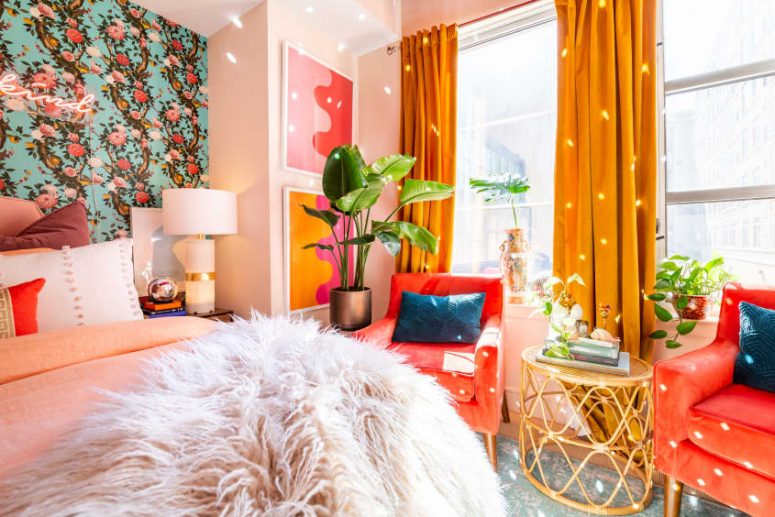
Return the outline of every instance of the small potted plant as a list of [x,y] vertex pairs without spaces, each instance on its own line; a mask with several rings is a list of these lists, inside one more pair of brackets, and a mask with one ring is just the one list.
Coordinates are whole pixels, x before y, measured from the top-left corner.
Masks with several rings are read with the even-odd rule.
[[[371,211],[388,183],[401,181],[414,166],[415,157],[397,154],[379,158],[370,165],[366,164],[357,146],[345,145],[332,150],[325,165],[322,180],[324,194],[330,202],[331,210],[324,210],[303,206],[305,213],[328,224],[334,238],[334,244],[309,243],[305,248],[317,248],[332,254],[339,272],[340,286],[330,291],[330,322],[343,330],[357,330],[371,323],[371,290],[365,286],[365,267],[372,244],[379,240],[393,256],[399,254],[402,239],[430,253],[438,253],[438,238],[425,228],[409,222],[390,220],[401,208],[411,203],[448,199],[454,192],[454,187],[439,182],[410,179],[404,181],[397,205],[384,220],[373,220]],[[344,231],[342,235],[334,229],[344,217]],[[355,263],[349,264],[352,255]]]
[[508,303],[524,303],[526,295],[528,268],[528,256],[529,246],[523,229],[519,227],[519,221],[517,213],[517,206],[518,196],[527,192],[530,188],[527,179],[521,176],[509,174],[490,178],[471,178],[469,184],[477,194],[485,194],[485,202],[494,202],[507,201],[511,208],[513,219],[513,227],[505,230],[508,238],[501,245],[501,254],[500,265],[503,282],[507,288]]
[[[698,321],[707,319],[712,309],[714,297],[732,277],[723,267],[724,261],[722,257],[716,257],[705,263],[700,262],[684,255],[675,255],[662,262],[656,276],[655,292],[647,296],[649,300],[656,302],[654,306],[656,316],[661,322],[676,322],[675,333],[666,343],[667,348],[677,348],[681,346],[679,338],[693,331]],[[669,337],[666,330],[658,330],[649,335],[650,339],[663,339]],[[677,316],[676,316],[658,302],[666,302],[672,305]]]

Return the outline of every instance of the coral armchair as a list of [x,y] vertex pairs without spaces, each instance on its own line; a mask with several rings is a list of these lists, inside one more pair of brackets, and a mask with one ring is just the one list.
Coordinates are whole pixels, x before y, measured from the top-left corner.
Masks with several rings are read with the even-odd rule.
[[684,483],[703,491],[723,502],[755,516],[771,515],[775,505],[775,394],[733,383],[734,363],[739,350],[739,302],[744,301],[775,310],[775,288],[746,287],[730,282],[724,290],[717,336],[714,342],[703,348],[679,357],[658,362],[655,367],[654,387],[655,417],[654,447],[656,467],[667,476],[665,483],[665,516],[679,515],[682,489]]
[[[472,276],[460,276],[444,274],[399,273],[392,276],[389,307],[385,318],[355,333],[355,337],[377,344],[405,356],[407,361],[423,373],[431,375],[450,392],[457,405],[458,413],[473,429],[485,434],[485,443],[491,463],[496,466],[495,439],[500,422],[503,393],[503,354],[500,341],[500,323],[503,299],[500,279],[496,277]],[[415,343],[393,342],[392,338],[401,305],[401,296],[404,291],[440,296],[486,292],[481,321],[481,334],[477,343],[470,344],[452,343]]]

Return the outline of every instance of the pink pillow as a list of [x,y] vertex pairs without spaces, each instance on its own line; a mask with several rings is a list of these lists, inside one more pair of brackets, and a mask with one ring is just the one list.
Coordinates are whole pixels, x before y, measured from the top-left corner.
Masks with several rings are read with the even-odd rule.
[[54,211],[33,223],[15,236],[8,236],[0,235],[0,251],[9,251],[22,249],[41,248],[61,249],[63,246],[78,247],[90,244],[89,228],[85,206],[78,201]]

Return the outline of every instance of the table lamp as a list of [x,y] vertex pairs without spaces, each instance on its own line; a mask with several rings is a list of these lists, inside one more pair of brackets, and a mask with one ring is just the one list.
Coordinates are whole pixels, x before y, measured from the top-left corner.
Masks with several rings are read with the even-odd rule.
[[205,237],[209,235],[237,234],[237,205],[235,193],[226,191],[200,188],[174,188],[162,190],[163,224],[164,233],[168,235],[196,235],[197,239],[189,239],[186,244],[185,271],[186,310],[187,314],[205,314],[215,311],[215,254],[214,241]]

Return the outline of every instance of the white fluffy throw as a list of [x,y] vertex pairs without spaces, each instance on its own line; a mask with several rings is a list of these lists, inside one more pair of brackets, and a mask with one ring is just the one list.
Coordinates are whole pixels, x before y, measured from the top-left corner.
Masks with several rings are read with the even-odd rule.
[[0,514],[41,516],[88,515],[136,515],[403,516],[497,516],[505,514],[498,480],[487,461],[481,443],[454,411],[444,390],[430,378],[401,363],[398,356],[333,333],[320,332],[316,323],[258,317],[224,326],[196,341],[190,349],[170,353],[152,362],[143,387],[131,393],[113,395],[107,406],[31,468],[0,485]]

